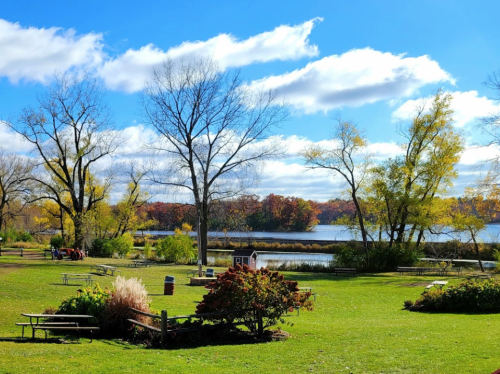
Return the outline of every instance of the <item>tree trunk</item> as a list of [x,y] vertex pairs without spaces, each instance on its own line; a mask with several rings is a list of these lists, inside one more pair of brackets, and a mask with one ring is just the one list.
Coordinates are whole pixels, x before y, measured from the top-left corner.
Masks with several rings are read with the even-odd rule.
[[469,229],[474,245],[474,247],[481,272],[485,272],[481,259],[479,248],[479,246],[476,240],[476,237],[472,229]]
[[355,193],[353,193],[352,196],[356,209],[358,217],[358,222],[360,227],[361,235],[362,235],[363,247],[365,252],[367,263],[369,262],[368,254],[368,241],[367,236],[366,229],[364,225],[364,221],[362,211],[359,203]]

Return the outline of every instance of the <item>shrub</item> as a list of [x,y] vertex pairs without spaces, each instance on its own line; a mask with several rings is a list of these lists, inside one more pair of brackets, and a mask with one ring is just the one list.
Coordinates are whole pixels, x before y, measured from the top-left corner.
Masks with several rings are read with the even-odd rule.
[[113,252],[118,254],[121,258],[125,257],[129,252],[133,250],[134,240],[131,234],[127,233],[126,233],[121,236],[113,239],[110,242],[111,245],[113,249]]
[[177,229],[176,228],[174,236],[169,236],[157,241],[156,250],[156,254],[158,257],[162,257],[166,260],[178,263],[181,262],[189,263],[197,259],[197,252],[194,248],[192,238],[187,234],[183,234],[181,230]]
[[62,302],[58,309],[56,314],[85,314],[92,315],[95,317],[89,320],[89,324],[95,324],[102,325],[103,315],[106,303],[110,296],[109,290],[102,290],[97,283],[93,288],[87,288],[78,291],[76,296],[71,296]]
[[419,251],[411,246],[409,248],[399,245],[394,245],[390,246],[386,243],[378,243],[369,251],[369,263],[368,268],[375,271],[394,271],[399,266],[414,266],[423,254]]
[[364,259],[364,255],[361,250],[358,246],[356,242],[350,242],[346,245],[342,246],[338,252],[335,256],[335,265],[338,267],[352,267],[363,268],[365,263]]
[[284,323],[283,315],[300,305],[307,310],[312,310],[312,301],[308,300],[310,293],[300,293],[296,281],[285,281],[283,276],[276,272],[272,272],[267,269],[252,270],[246,265],[242,266],[238,265],[234,268],[230,268],[223,274],[219,274],[216,281],[211,283],[206,287],[211,290],[203,297],[203,301],[197,306],[196,313],[222,312],[231,311],[235,314],[209,318],[218,323],[231,323],[236,319],[242,319],[249,322],[247,325],[251,331],[255,331],[255,325],[250,322],[255,319],[253,311],[248,312],[247,309],[256,309],[262,311],[264,320],[264,328],[275,325],[279,322]]
[[113,291],[105,306],[102,328],[107,335],[112,336],[119,336],[123,337],[127,334],[130,324],[126,319],[134,319],[140,322],[150,324],[150,318],[137,314],[128,308],[133,308],[141,311],[150,313],[149,300],[147,292],[141,280],[134,278],[127,279],[118,275],[113,283]]
[[494,312],[500,312],[500,282],[493,279],[483,281],[469,280],[459,284],[451,286],[443,290],[432,290],[423,294],[420,298],[415,301],[414,305],[408,305],[406,309],[414,311],[430,311],[487,313]]
[[63,237],[59,234],[52,236],[50,240],[50,245],[55,248],[58,249],[64,247],[65,243],[65,241]]
[[108,239],[95,239],[92,243],[92,255],[96,257],[111,257],[113,254],[113,246],[111,245],[111,241]]

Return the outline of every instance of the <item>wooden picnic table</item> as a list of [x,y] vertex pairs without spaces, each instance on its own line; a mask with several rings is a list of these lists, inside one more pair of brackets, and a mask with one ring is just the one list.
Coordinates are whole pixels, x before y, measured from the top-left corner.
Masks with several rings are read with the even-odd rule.
[[[46,331],[49,330],[77,330],[77,331],[85,329],[88,330],[98,330],[98,327],[93,327],[91,328],[78,326],[78,323],[67,322],[57,323],[40,323],[40,319],[54,318],[61,319],[89,319],[94,317],[91,315],[79,315],[57,314],[41,314],[21,313],[21,315],[29,318],[30,320],[29,325],[32,329],[32,338],[35,339],[35,331],[38,329],[42,329]],[[23,336],[24,334],[24,325],[27,324],[18,323],[17,325],[23,326]],[[36,319],[36,322],[33,321]]]
[[146,260],[132,260],[133,264],[131,265],[134,267],[145,267],[150,266],[154,263],[152,261]]
[[[192,275],[190,276],[194,277],[199,275],[199,270],[197,269],[191,269],[187,271],[187,276],[188,276]],[[202,270],[202,276],[205,275],[206,271],[204,270]]]
[[426,286],[423,293],[424,293],[428,292],[431,288],[435,287],[437,289],[441,289],[449,282],[447,281],[433,281],[430,285]]
[[110,275],[114,276],[115,274],[115,272],[120,272],[116,267],[107,265],[95,265],[96,270],[99,274],[104,275],[110,274]]
[[86,285],[91,285],[93,281],[93,274],[81,274],[65,273],[61,273],[63,282],[63,284],[68,285],[70,280],[80,280],[85,281]]
[[474,280],[483,279],[488,279],[492,277],[492,275],[487,273],[473,273],[466,278],[469,279],[476,279]]

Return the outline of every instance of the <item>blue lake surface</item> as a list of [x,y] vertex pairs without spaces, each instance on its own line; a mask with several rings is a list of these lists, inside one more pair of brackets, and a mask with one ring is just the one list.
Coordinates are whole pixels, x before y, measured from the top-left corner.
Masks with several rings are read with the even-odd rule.
[[[263,231],[247,232],[228,232],[226,235],[230,238],[239,238],[243,237],[260,238],[267,238],[293,240],[333,240],[339,241],[360,240],[360,236],[343,225],[317,225],[312,231],[306,232],[267,232]],[[485,230],[481,231],[478,236],[480,240],[487,243],[494,242],[500,242],[500,225],[496,224],[491,224],[486,226]],[[455,239],[465,242],[470,239],[465,235],[448,233],[437,235],[426,234],[426,242],[443,242]],[[173,235],[174,231],[144,231],[144,234],[159,235]],[[211,231],[208,236],[224,238],[224,232]],[[191,234],[195,236],[196,232]]]

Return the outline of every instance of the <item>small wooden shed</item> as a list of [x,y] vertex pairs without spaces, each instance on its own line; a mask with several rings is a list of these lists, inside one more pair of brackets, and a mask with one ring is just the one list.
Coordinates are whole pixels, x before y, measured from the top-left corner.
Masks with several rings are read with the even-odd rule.
[[251,269],[257,269],[257,258],[258,256],[256,251],[252,249],[237,249],[233,251],[232,255],[233,261],[232,260],[233,266],[233,267],[240,263],[241,267],[244,264],[248,265]]

